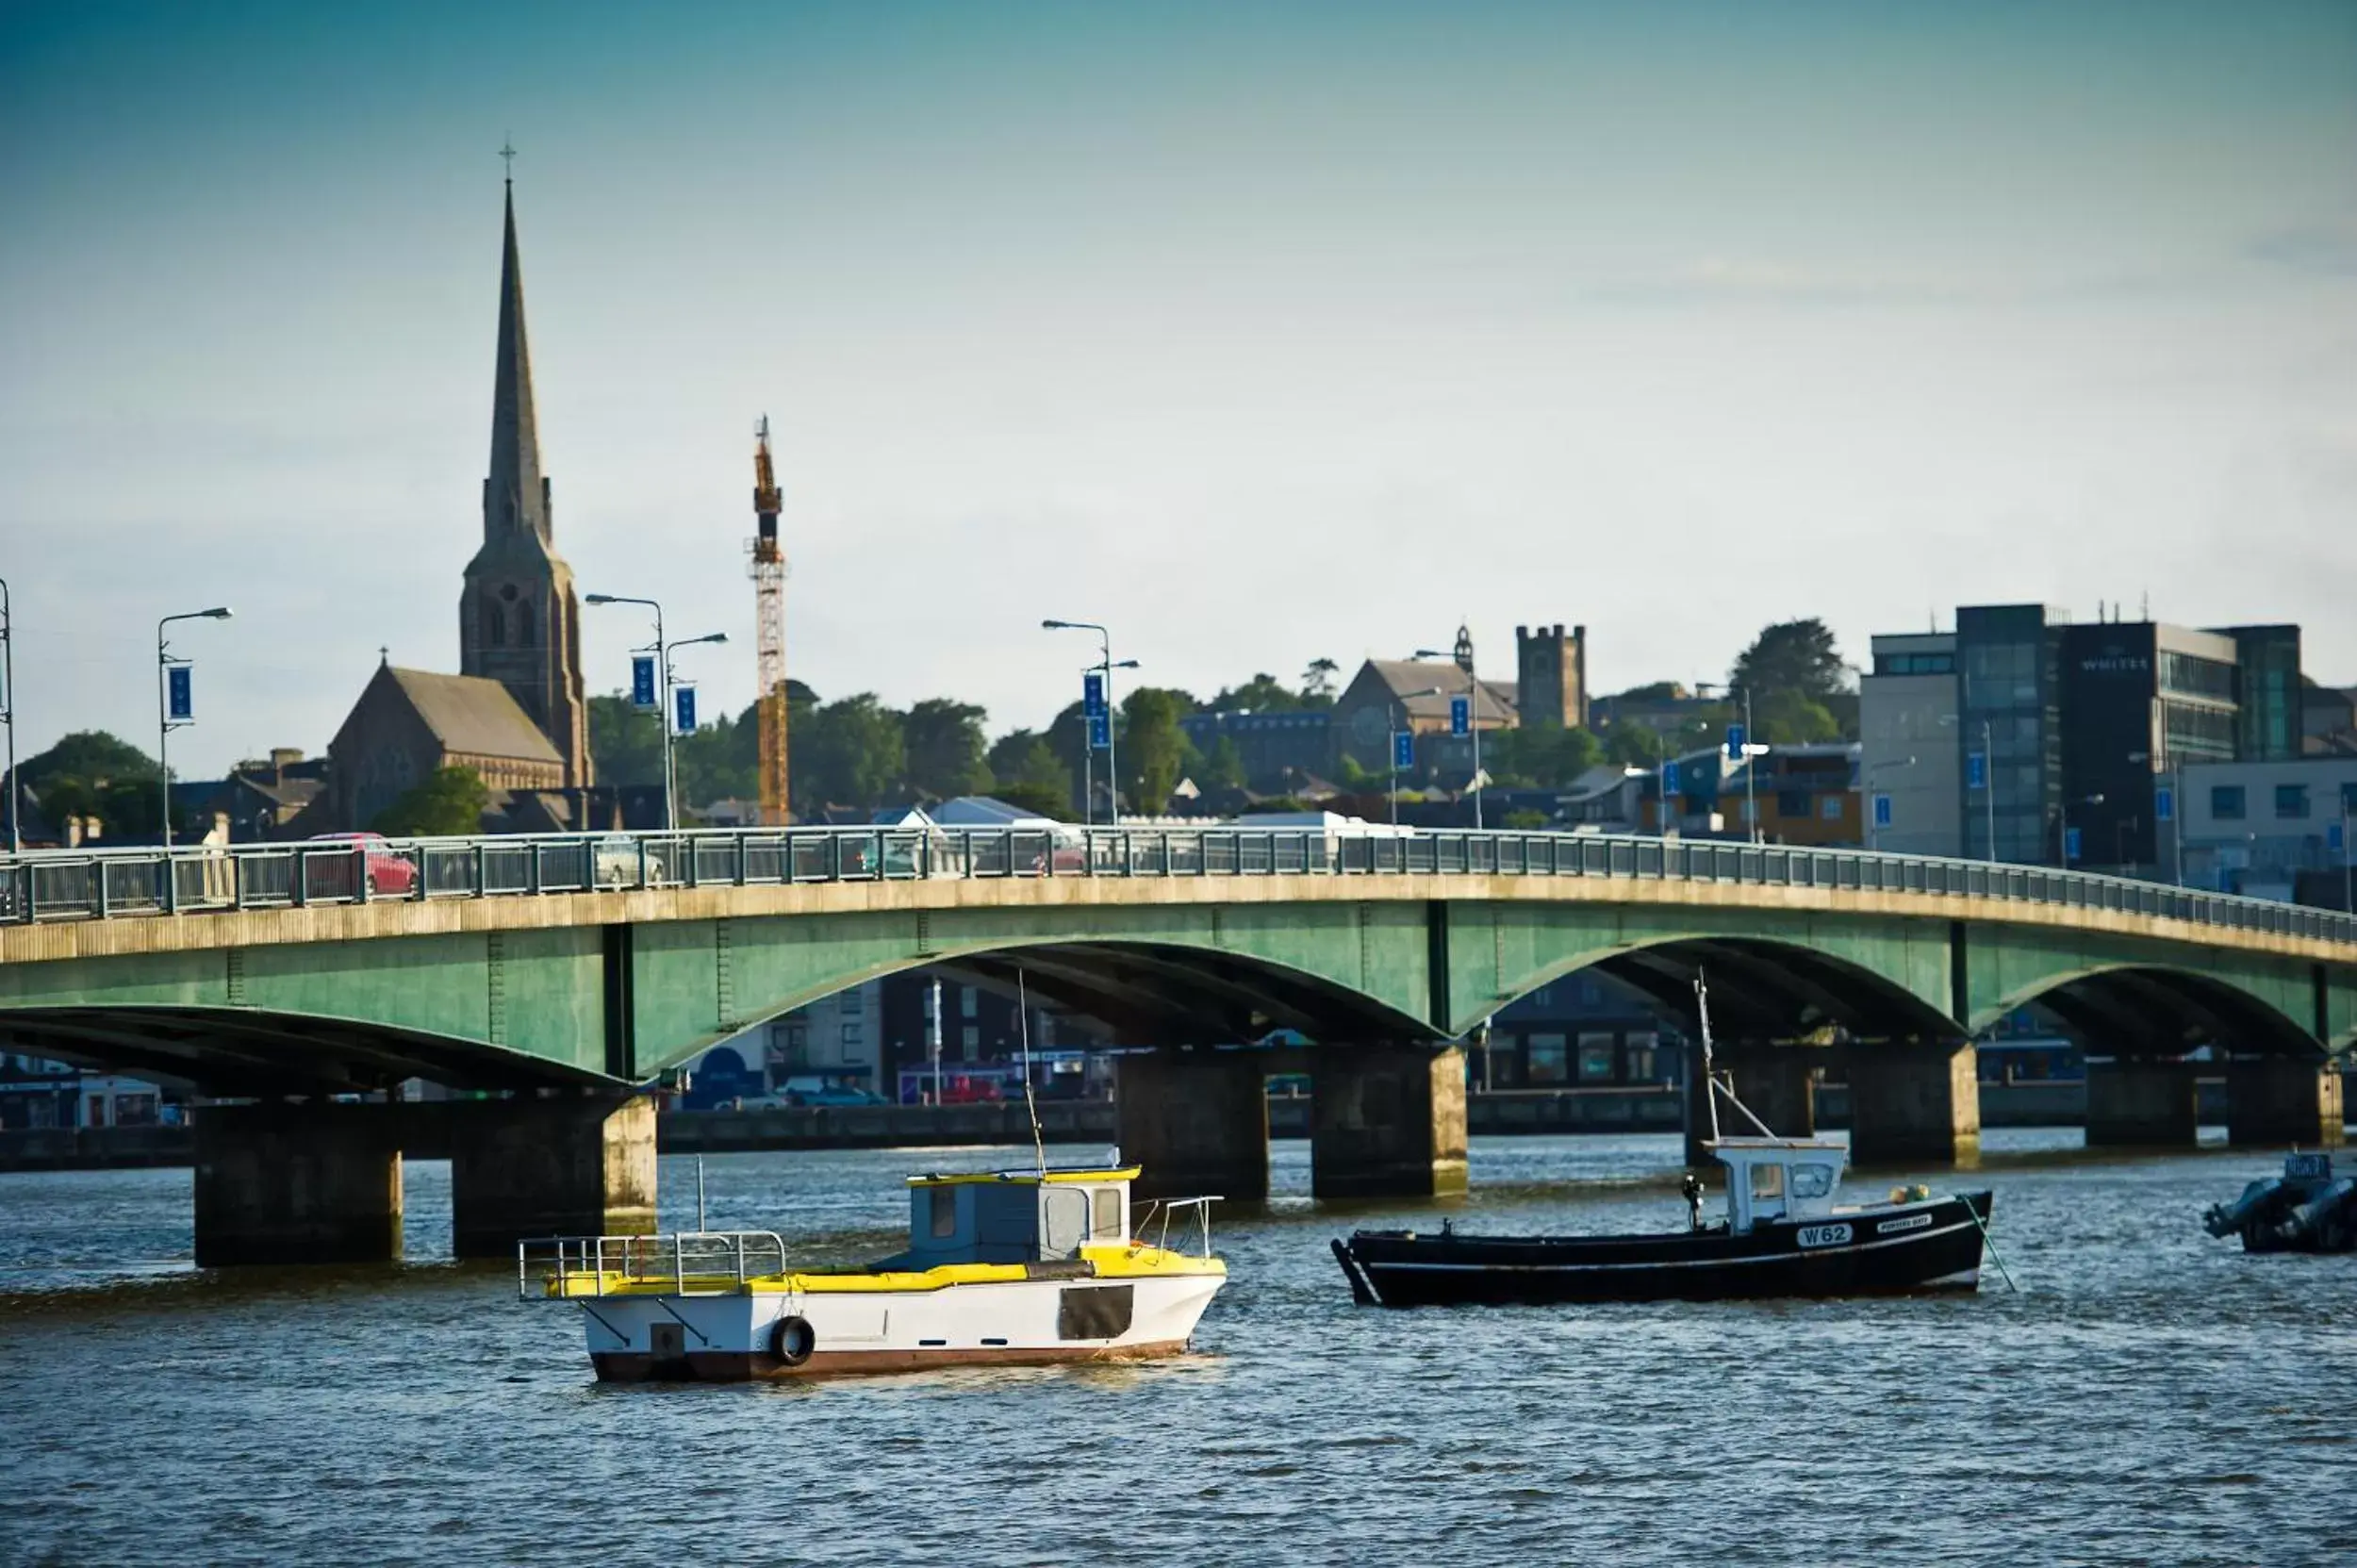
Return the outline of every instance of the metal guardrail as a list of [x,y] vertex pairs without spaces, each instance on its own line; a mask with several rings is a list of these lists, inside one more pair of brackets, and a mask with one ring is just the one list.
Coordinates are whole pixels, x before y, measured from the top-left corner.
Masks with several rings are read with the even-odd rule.
[[739,1231],[530,1238],[518,1243],[518,1286],[520,1299],[593,1299],[615,1294],[640,1294],[651,1284],[666,1285],[677,1296],[742,1294],[752,1279],[778,1277],[785,1272],[784,1244],[775,1231]]
[[2111,910],[2228,929],[2357,945],[2357,918],[2345,913],[2047,867],[1855,850],[1605,834],[1452,830],[1400,832],[1161,827],[1063,830],[816,828],[285,844],[34,851],[0,859],[0,924],[415,900],[473,899],[701,886],[954,879],[1249,877],[1294,874],[1349,876],[1458,873],[1729,883],[1986,898],[2030,904]]

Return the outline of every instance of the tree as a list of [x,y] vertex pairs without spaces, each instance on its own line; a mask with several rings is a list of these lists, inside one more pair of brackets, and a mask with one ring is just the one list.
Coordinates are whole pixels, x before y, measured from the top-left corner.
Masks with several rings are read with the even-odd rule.
[[157,833],[159,826],[159,770],[155,759],[109,733],[87,731],[69,734],[50,748],[21,763],[18,769],[22,784],[41,801],[43,814],[61,830],[67,817],[97,818],[106,833],[121,838]]
[[1772,693],[1791,693],[1819,701],[1848,690],[1850,671],[1838,653],[1832,633],[1820,619],[1812,618],[1772,624],[1765,628],[1736,662],[1730,672],[1730,685],[1751,692],[1755,716],[1761,701]]
[[1072,816],[1068,784],[1061,790],[1017,781],[1014,784],[998,786],[996,793],[997,799],[1031,814],[1060,821],[1069,821]]
[[407,791],[378,815],[371,827],[390,837],[464,836],[482,832],[482,817],[489,803],[489,790],[473,768],[445,767]]
[[789,754],[795,798],[813,809],[827,803],[873,808],[900,786],[907,770],[902,716],[882,703],[873,693],[861,693],[832,702],[812,706],[801,717]]
[[587,699],[589,739],[595,773],[602,784],[622,786],[655,786],[661,784],[662,731],[654,713],[635,709],[623,693],[618,692]]
[[[1029,730],[1015,730],[993,745],[987,762],[995,781],[991,791],[999,799],[1060,819],[1067,819],[1074,797],[1072,773],[1057,756],[1046,737]],[[1055,809],[1047,810],[1047,802],[1054,802]]]
[[1297,711],[1308,705],[1303,697],[1286,687],[1270,673],[1261,672],[1239,687],[1222,689],[1211,701],[1210,707],[1213,712],[1240,712],[1269,713]]
[[1842,738],[1841,725],[1825,704],[1792,691],[1777,691],[1754,703],[1753,718],[1759,731],[1758,740],[1768,745],[1792,745],[1837,741]]
[[1244,789],[1248,782],[1246,769],[1241,751],[1232,736],[1222,734],[1205,758],[1200,782],[1207,789]]
[[1485,739],[1483,765],[1499,784],[1511,786],[1558,788],[1570,785],[1590,768],[1605,760],[1605,746],[1585,729],[1559,727],[1512,728],[1496,732]]
[[1119,739],[1119,757],[1134,808],[1143,813],[1160,813],[1188,766],[1193,749],[1178,727],[1183,694],[1162,688],[1142,687],[1132,691],[1122,704],[1125,724]]
[[1302,687],[1303,705],[1316,707],[1331,706],[1334,701],[1339,666],[1334,660],[1321,656],[1311,661],[1305,670]]
[[988,791],[995,772],[985,760],[987,743],[982,725],[987,716],[984,708],[937,697],[917,701],[902,719],[907,781],[914,789],[935,800]]

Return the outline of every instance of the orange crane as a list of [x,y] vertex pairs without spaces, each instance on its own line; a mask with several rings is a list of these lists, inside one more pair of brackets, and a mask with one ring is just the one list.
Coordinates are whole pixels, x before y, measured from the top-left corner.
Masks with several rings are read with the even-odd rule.
[[764,415],[757,428],[755,506],[758,533],[750,542],[750,574],[755,586],[756,608],[759,806],[763,824],[781,826],[790,821],[787,734],[788,711],[784,632],[784,586],[788,570],[777,532],[782,497],[773,470],[767,418]]

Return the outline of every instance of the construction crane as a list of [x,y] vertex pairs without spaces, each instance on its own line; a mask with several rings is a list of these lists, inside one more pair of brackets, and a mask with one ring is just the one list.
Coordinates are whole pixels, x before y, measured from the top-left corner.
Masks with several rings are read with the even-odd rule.
[[787,733],[788,711],[784,632],[784,588],[787,568],[777,531],[782,496],[774,475],[767,418],[764,415],[757,427],[754,502],[758,533],[750,542],[749,573],[754,585],[756,600],[757,688],[760,815],[763,824],[783,826],[790,820]]

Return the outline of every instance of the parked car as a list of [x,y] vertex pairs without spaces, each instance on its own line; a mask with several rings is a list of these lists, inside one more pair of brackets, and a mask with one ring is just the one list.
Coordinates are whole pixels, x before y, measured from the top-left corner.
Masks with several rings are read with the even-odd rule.
[[889,1103],[883,1097],[844,1081],[811,1076],[796,1076],[780,1084],[778,1092],[787,1104],[805,1106],[838,1106],[884,1104]]
[[[640,872],[640,845],[637,839],[626,834],[616,834],[600,839],[593,850],[593,875],[597,884],[608,888],[638,886]],[[645,852],[644,872],[649,886],[668,881],[667,865],[660,850],[649,846]]]
[[[343,843],[363,849],[370,896],[405,897],[416,889],[417,867],[407,856],[391,849],[384,835],[371,831],[314,834],[308,843]],[[355,883],[347,862],[314,856],[306,867],[306,896],[327,898],[351,897]]]

